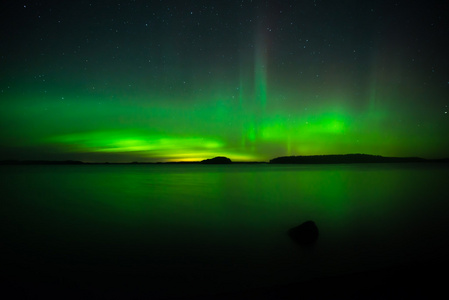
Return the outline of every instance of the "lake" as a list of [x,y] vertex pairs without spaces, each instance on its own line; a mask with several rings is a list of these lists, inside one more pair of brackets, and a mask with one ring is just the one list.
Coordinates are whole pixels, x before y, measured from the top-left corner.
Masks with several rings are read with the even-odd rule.
[[[119,292],[142,290],[148,295],[157,297],[211,294],[296,282],[312,278],[357,272],[419,261],[445,259],[449,234],[449,166],[445,164],[402,164],[296,165],[241,164],[227,165],[186,165],[150,164],[122,165],[0,166],[2,239],[5,253],[2,257],[5,272],[30,286],[38,278],[39,284],[31,293],[38,291],[40,285],[52,286],[56,283],[71,288],[81,287],[88,291],[90,285],[113,286]],[[289,239],[286,230],[308,220],[315,220],[321,236],[313,247],[301,247]]]

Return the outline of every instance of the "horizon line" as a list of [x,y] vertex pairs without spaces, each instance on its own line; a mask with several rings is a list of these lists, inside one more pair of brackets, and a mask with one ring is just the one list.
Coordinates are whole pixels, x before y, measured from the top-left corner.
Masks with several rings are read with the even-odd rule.
[[[53,163],[66,164],[199,164],[214,158],[207,158],[206,159],[195,161],[185,161],[181,160],[177,161],[124,161],[120,162],[100,161],[86,161],[70,159],[60,160],[34,159],[23,159],[25,160],[12,159],[0,160],[0,164],[15,163],[36,163],[49,164]],[[449,157],[445,157],[429,159],[417,156],[387,156],[359,153],[350,153],[346,154],[328,154],[306,155],[296,155],[280,156],[270,159],[267,161],[231,161],[231,163],[240,164],[250,163],[255,164],[259,163],[260,164],[266,163],[268,164],[272,161],[277,159],[300,158],[324,157],[353,156],[361,156],[382,158],[389,159],[413,159],[423,161],[440,161],[449,160]],[[215,158],[220,157],[226,157],[224,156],[216,156]]]

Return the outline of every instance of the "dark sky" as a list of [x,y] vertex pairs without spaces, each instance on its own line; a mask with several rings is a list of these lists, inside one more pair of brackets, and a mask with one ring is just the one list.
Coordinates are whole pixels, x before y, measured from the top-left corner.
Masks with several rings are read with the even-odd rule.
[[227,156],[234,160],[264,160],[283,155],[364,153],[391,156],[449,157],[449,45],[449,14],[443,1],[311,1],[10,1],[1,5],[0,83],[0,159],[77,159],[87,161],[165,161],[198,160],[219,155]]

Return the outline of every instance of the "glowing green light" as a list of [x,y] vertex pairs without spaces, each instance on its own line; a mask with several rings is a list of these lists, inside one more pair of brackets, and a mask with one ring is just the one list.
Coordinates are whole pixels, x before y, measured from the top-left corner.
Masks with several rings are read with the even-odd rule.
[[280,90],[280,96],[264,104],[268,96],[275,94],[266,69],[267,58],[263,49],[263,43],[259,42],[254,68],[248,72],[243,66],[240,80],[233,89],[227,89],[225,84],[194,98],[180,93],[170,96],[140,95],[112,98],[108,96],[78,96],[65,93],[64,102],[61,97],[35,98],[36,92],[30,91],[0,103],[2,148],[10,147],[10,151],[3,155],[5,159],[27,159],[16,155],[16,149],[22,149],[22,153],[37,153],[30,159],[54,159],[52,153],[60,153],[64,159],[76,159],[90,161],[195,161],[216,156],[229,156],[233,161],[250,160],[265,161],[281,155],[298,155],[364,153],[388,156],[409,156],[440,157],[448,142],[438,125],[446,120],[421,119],[419,128],[409,110],[399,115],[389,103],[394,103],[396,94],[387,94],[374,88],[365,107],[354,109],[343,95],[328,98],[315,104],[310,101],[314,96],[302,91],[287,93]]
[[167,161],[198,161],[215,156],[226,155],[236,161],[247,160],[253,160],[254,156],[230,150],[224,148],[225,144],[221,141],[215,139],[200,137],[184,137],[153,135],[130,131],[101,131],[97,132],[90,132],[62,135],[49,138],[46,142],[60,144],[67,147],[67,151],[78,152],[122,153],[137,152],[142,157],[163,157]]
[[268,66],[267,53],[267,47],[262,33],[259,33],[258,39],[256,42],[254,70],[255,78],[255,82],[256,98],[263,112],[265,112],[266,107],[267,103],[267,90],[268,86],[267,79],[267,70]]

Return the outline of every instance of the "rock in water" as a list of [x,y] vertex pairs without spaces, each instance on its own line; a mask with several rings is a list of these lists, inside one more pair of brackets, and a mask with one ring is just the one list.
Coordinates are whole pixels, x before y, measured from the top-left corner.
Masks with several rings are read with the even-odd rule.
[[300,225],[293,228],[289,229],[288,233],[290,237],[291,238],[295,241],[301,245],[310,245],[314,243],[317,239],[318,237],[318,229],[314,221],[306,221]]

